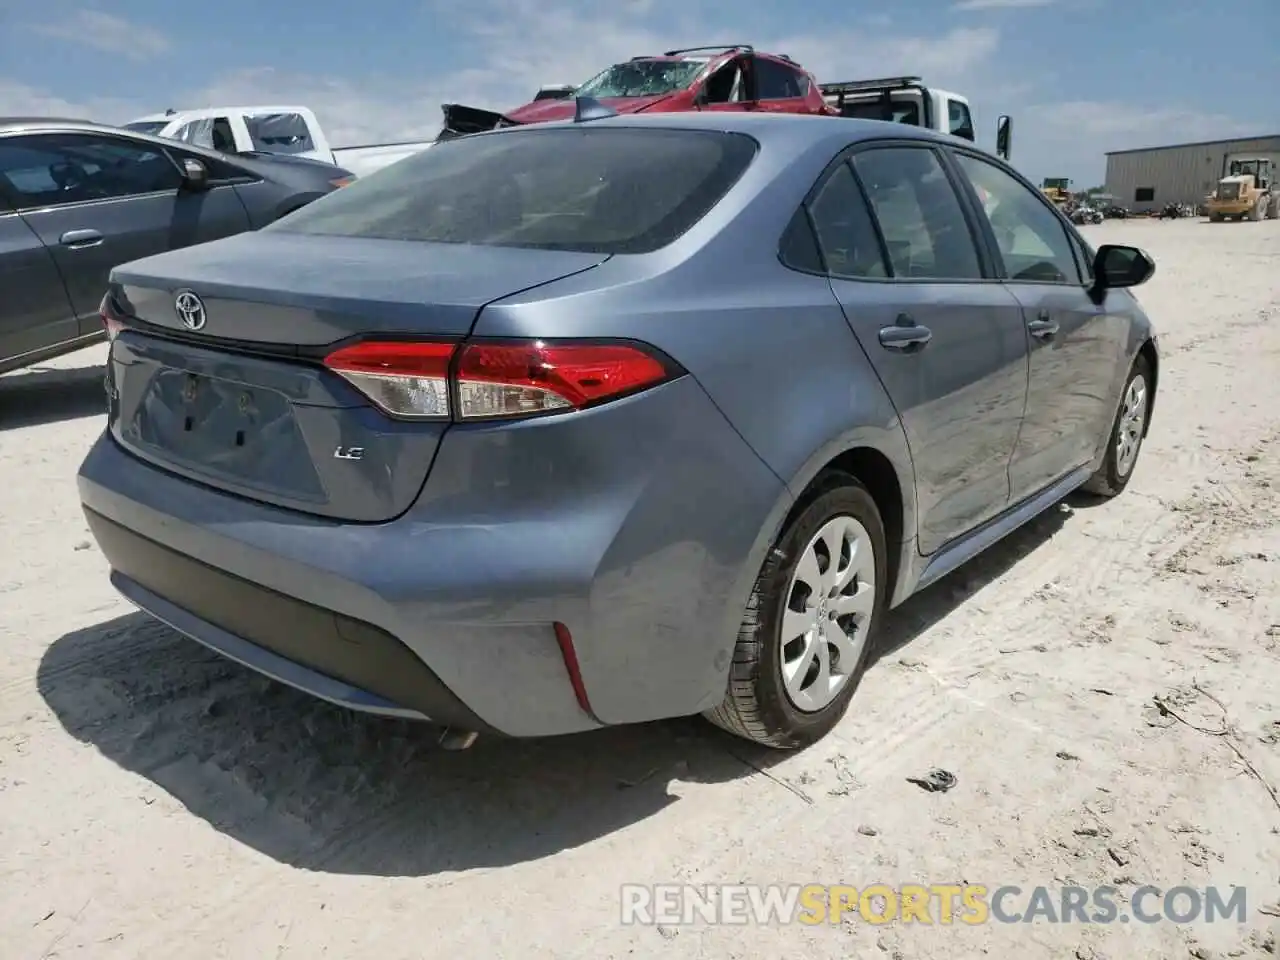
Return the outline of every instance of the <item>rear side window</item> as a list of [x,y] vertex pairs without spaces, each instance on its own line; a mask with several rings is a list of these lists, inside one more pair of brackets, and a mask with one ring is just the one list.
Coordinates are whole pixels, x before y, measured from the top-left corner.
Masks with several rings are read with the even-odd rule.
[[931,149],[904,147],[871,149],[855,155],[852,162],[869,198],[887,248],[894,276],[902,279],[969,280],[983,277],[974,241],[959,201],[936,155]]
[[739,133],[625,128],[542,128],[476,135],[443,142],[361,179],[266,228],[295,233],[618,254],[652,252],[674,241],[705,216],[741,176],[756,154],[757,142]]
[[316,150],[306,119],[298,113],[270,113],[272,114],[245,115],[244,119],[254,150],[271,153],[296,154]]
[[848,164],[842,164],[832,172],[812,202],[810,211],[823,255],[829,271],[834,276],[854,278],[884,278],[888,276],[881,248],[871,216]]

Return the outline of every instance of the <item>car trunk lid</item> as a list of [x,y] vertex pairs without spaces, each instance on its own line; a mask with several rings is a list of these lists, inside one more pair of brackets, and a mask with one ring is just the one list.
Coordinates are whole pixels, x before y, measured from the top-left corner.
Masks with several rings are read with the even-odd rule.
[[[109,366],[110,432],[123,447],[147,462],[218,489],[269,504],[341,520],[369,522],[387,521],[407,509],[420,491],[448,422],[393,420],[321,361],[333,344],[356,337],[457,340],[467,336],[484,304],[589,268],[607,259],[605,255],[490,247],[292,235],[276,232],[244,235],[131,263],[112,272],[111,300],[125,327],[113,341]],[[183,292],[195,293],[204,308],[196,330],[183,323],[175,302]]]

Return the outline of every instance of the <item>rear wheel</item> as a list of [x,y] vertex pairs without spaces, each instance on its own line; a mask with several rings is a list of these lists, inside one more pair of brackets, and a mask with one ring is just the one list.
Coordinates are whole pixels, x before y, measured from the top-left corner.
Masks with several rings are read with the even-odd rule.
[[873,498],[854,477],[832,470],[818,480],[806,504],[793,515],[764,564],[747,605],[735,649],[725,701],[705,716],[726,731],[766,746],[789,750],[811,744],[829,732],[844,714],[865,669],[886,594],[886,551],[883,523]]
[[1146,433],[1151,399],[1152,373],[1146,357],[1139,355],[1130,370],[1108,440],[1107,454],[1099,468],[1082,487],[1085,491],[1108,497],[1116,496],[1126,488],[1133,471]]

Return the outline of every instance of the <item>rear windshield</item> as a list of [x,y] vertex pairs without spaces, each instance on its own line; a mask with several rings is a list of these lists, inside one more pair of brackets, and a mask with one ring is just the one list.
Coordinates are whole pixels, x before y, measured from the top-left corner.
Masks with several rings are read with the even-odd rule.
[[724,132],[630,128],[594,129],[557,127],[506,131],[447,140],[365,177],[264,228],[292,233],[605,253],[649,253],[672,242],[699,221],[735,183],[756,155],[757,142],[744,135]]

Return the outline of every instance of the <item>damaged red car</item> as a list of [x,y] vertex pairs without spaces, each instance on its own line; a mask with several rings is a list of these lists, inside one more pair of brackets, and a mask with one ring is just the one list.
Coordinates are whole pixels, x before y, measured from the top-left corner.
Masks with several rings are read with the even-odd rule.
[[657,56],[641,56],[611,66],[580,86],[547,86],[531,102],[503,114],[453,103],[444,105],[444,123],[440,140],[510,126],[573,119],[576,97],[589,97],[618,113],[758,110],[764,112],[839,116],[839,112],[826,103],[816,80],[787,55],[758,52],[750,44],[674,49]]

